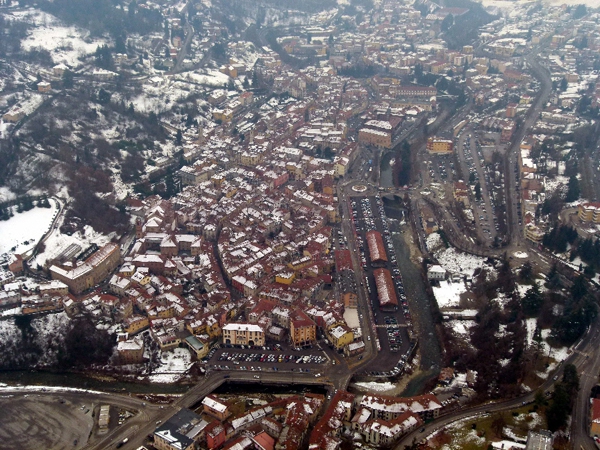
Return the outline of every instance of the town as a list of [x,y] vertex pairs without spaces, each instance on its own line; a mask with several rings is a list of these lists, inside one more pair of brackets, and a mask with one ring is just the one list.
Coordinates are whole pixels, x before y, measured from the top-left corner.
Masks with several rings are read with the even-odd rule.
[[[57,1],[33,4],[0,0],[0,99],[0,349],[1,386],[24,422],[41,421],[37,432],[19,434],[12,418],[5,437],[11,448],[235,449],[450,448],[590,448],[599,445],[600,405],[597,305],[600,264],[600,144],[598,140],[600,13],[593,6],[520,2],[354,0],[289,2],[212,0],[115,2]],[[16,384],[8,378],[11,371],[35,378]],[[66,374],[59,387],[48,381],[49,373]],[[52,410],[66,418],[54,424]],[[56,437],[43,431],[59,427]]]

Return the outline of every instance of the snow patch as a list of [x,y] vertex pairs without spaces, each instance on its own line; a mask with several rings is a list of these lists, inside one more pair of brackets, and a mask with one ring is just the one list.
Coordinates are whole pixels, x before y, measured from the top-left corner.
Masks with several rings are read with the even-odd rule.
[[58,206],[56,200],[50,199],[51,208],[45,208],[37,207],[31,210],[16,214],[7,221],[0,221],[0,254],[11,252],[22,254],[31,250],[49,229],[58,210]]

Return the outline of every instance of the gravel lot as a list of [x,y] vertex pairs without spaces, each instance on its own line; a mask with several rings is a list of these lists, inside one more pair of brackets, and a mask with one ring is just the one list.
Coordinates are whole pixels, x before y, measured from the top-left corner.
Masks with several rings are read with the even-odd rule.
[[58,397],[31,394],[26,396],[22,395],[6,395],[0,396],[0,449],[12,450],[16,449],[27,450],[51,449],[55,450],[83,448],[87,441],[93,426],[94,420],[92,416],[95,406],[89,403],[74,404],[68,400],[61,404]]

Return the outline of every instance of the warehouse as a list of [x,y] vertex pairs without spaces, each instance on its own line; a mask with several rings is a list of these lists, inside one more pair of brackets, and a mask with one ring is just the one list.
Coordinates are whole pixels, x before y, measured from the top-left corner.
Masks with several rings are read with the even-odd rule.
[[388,311],[390,312],[398,310],[398,302],[390,272],[384,268],[382,268],[373,270],[373,275],[374,275],[379,302],[380,309],[383,311]]

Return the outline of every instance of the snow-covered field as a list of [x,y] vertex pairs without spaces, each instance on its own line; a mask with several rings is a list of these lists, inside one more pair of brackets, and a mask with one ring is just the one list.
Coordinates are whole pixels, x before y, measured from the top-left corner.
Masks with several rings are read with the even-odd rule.
[[161,358],[161,365],[153,371],[153,375],[149,376],[149,381],[157,383],[172,383],[178,381],[189,369],[192,365],[190,352],[186,349],[181,348],[177,348],[172,351],[162,353]]
[[460,252],[451,247],[436,254],[436,256],[441,266],[451,273],[472,276],[475,270],[482,267],[484,263],[484,258]]
[[456,307],[459,305],[460,297],[461,294],[467,291],[464,281],[452,282],[448,280],[440,281],[440,287],[433,287],[433,291],[439,308]]
[[101,39],[91,39],[88,32],[76,27],[63,25],[60,20],[51,15],[38,10],[30,9],[30,10],[10,12],[12,15],[28,22],[36,25],[28,37],[22,41],[22,46],[24,50],[29,51],[33,49],[40,48],[48,50],[55,64],[63,63],[73,68],[77,68],[82,64],[81,57],[94,53],[98,46],[109,43],[105,40]]
[[35,208],[29,211],[17,213],[7,221],[0,221],[0,254],[11,252],[22,254],[32,249],[48,230],[58,210],[58,206],[56,200],[50,199],[51,208]]

